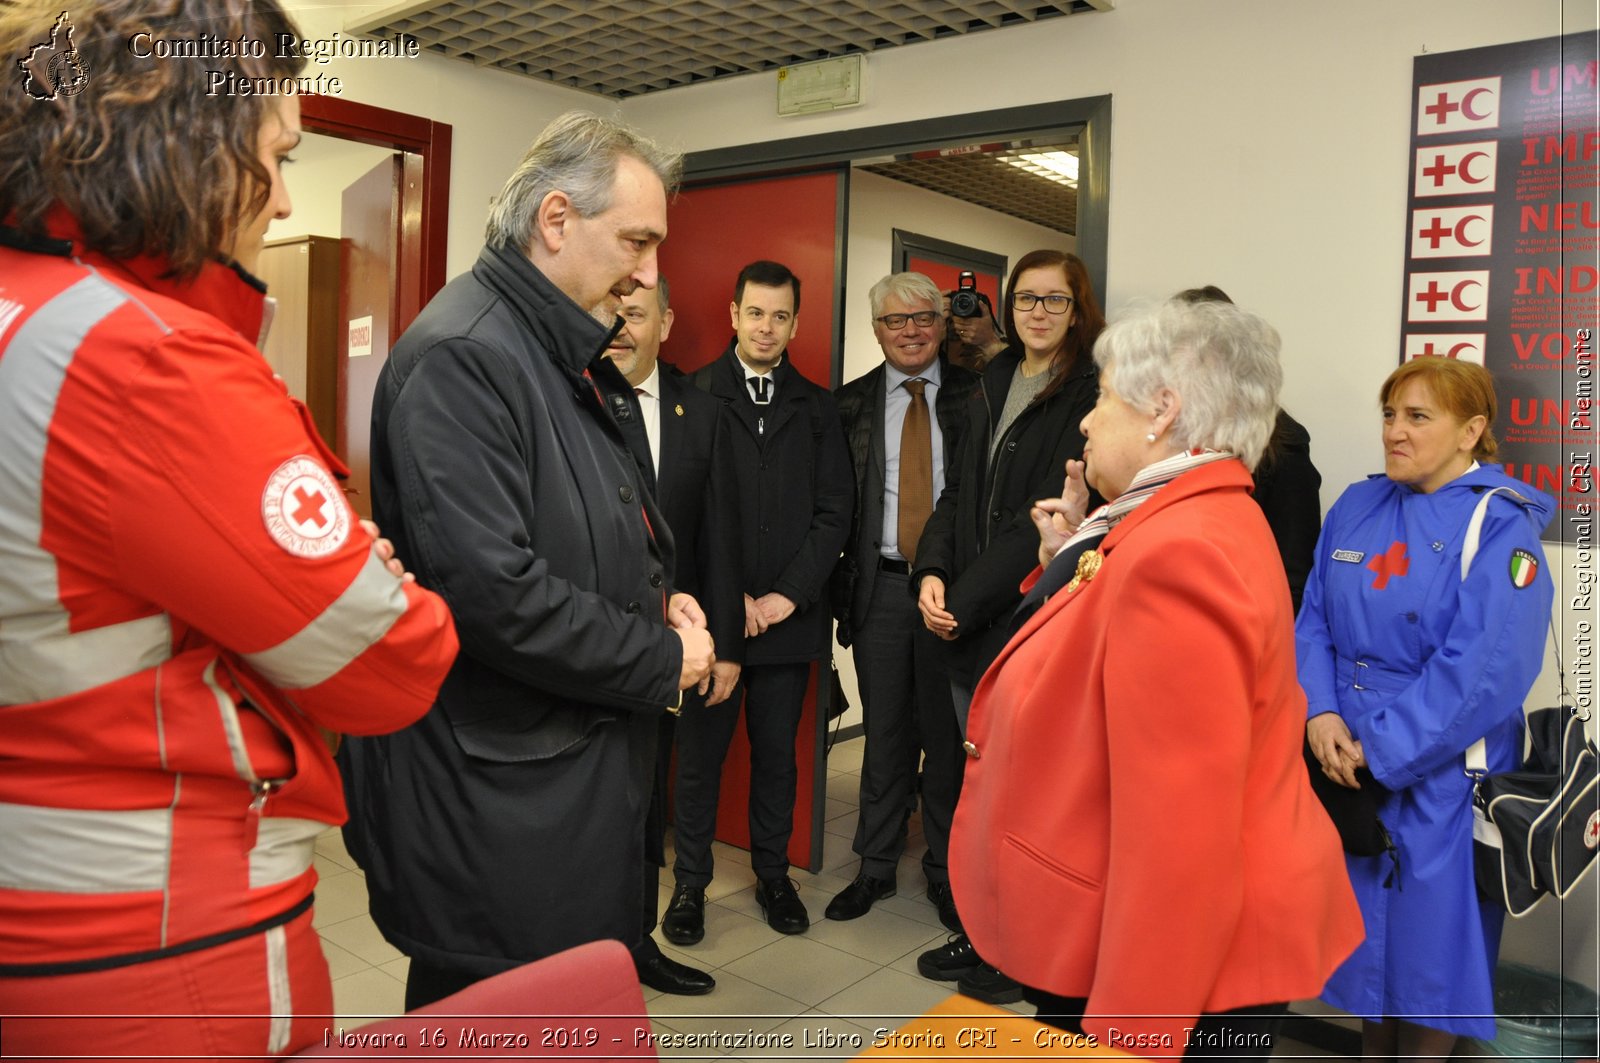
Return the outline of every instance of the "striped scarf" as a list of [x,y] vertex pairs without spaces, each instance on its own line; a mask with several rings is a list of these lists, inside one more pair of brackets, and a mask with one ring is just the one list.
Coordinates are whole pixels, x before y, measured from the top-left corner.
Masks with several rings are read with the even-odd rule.
[[1090,538],[1103,537],[1130,513],[1145,502],[1161,488],[1186,472],[1215,461],[1233,458],[1232,453],[1201,448],[1197,448],[1148,465],[1135,475],[1128,489],[1116,499],[1087,516],[1076,532],[1062,547],[1056,557],[1071,550],[1075,544]]

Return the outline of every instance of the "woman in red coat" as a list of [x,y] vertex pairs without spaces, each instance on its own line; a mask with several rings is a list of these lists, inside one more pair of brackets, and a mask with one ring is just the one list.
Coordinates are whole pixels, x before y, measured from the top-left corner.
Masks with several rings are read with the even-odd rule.
[[[1107,328],[1094,349],[1101,374],[1100,400],[1084,421],[1085,463],[1070,462],[1066,497],[1037,509],[1044,569],[1030,577],[1023,622],[978,686],[970,717],[966,784],[953,827],[951,871],[967,931],[980,953],[1027,986],[1043,1020],[1095,1036],[1101,1044],[1141,1053],[1265,1057],[1286,1001],[1313,996],[1363,936],[1335,831],[1308,786],[1300,753],[1305,700],[1296,680],[1290,596],[1271,532],[1249,495],[1251,470],[1273,430],[1281,374],[1276,331],[1254,315],[1227,304],[1169,304]],[[1085,480],[1110,502],[1081,520]]]

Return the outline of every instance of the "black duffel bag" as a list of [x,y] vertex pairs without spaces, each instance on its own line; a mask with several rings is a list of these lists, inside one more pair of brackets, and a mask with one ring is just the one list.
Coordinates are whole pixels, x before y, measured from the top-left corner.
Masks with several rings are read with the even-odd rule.
[[1475,777],[1474,798],[1475,875],[1480,895],[1517,916],[1527,914],[1545,894],[1565,899],[1592,866],[1600,846],[1600,754],[1586,732],[1587,713],[1565,706],[1538,709],[1526,715],[1531,750],[1522,770],[1487,775],[1482,741],[1467,750],[1466,770]]

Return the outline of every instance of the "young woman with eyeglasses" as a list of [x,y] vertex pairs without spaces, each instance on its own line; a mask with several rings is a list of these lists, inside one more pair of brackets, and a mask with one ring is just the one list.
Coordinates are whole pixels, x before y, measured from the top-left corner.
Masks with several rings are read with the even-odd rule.
[[[977,681],[1007,641],[1011,616],[1022,597],[1019,585],[1037,564],[1038,533],[1029,514],[1035,501],[1060,495],[1066,462],[1083,458],[1084,438],[1078,426],[1096,402],[1099,385],[1091,350],[1105,323],[1084,263],[1072,253],[1039,249],[1024,256],[1012,271],[1004,298],[1010,317],[1010,345],[990,361],[969,403],[970,424],[943,491],[920,541],[912,581],[926,626],[946,642],[953,697],[962,729]],[[923,955],[918,967],[926,977],[960,981],[961,992],[1000,1004],[1020,998],[1020,988],[980,961],[965,938],[959,935],[948,944]]]

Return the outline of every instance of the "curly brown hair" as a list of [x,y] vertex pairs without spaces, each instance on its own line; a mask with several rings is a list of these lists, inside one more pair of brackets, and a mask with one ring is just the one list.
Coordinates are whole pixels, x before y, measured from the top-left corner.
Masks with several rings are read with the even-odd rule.
[[[279,49],[283,34],[298,40],[297,27],[273,0],[75,0],[71,7],[72,41],[89,76],[81,93],[43,101],[9,88],[0,107],[0,220],[34,239],[44,235],[46,214],[59,205],[76,218],[86,247],[119,260],[150,254],[164,258],[173,277],[191,278],[226,248],[240,223],[265,207],[272,177],[257,159],[258,132],[278,103],[276,96],[208,94],[208,71],[234,72],[240,79],[293,78],[306,64],[296,48]],[[33,46],[46,39],[61,7],[60,0],[24,0],[0,9],[0,57],[28,56]],[[260,43],[243,49],[198,48],[201,53],[225,50],[262,53],[213,57],[163,57],[131,46],[136,35],[155,40]]]

